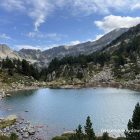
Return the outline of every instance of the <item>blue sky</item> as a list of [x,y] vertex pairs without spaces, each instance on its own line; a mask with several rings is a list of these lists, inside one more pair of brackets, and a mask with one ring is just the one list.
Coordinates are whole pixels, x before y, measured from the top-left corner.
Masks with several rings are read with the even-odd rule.
[[12,49],[18,50],[22,48],[38,48],[43,50],[56,46],[66,44],[64,45],[69,45],[96,39],[100,37],[104,34],[116,28],[125,27],[129,27],[134,26],[140,22],[140,0],[80,0],[0,0],[0,44],[4,43],[9,45]]

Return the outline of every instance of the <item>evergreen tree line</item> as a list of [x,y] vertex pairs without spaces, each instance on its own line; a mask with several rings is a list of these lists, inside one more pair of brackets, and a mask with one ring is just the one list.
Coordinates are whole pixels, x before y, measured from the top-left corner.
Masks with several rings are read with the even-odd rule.
[[101,64],[99,65],[104,66],[105,63],[109,61],[110,61],[110,57],[109,53],[103,52],[95,52],[97,53],[93,53],[89,55],[80,55],[75,57],[73,56],[68,56],[64,57],[61,59],[55,58],[51,61],[47,70],[48,70],[48,74],[49,73],[60,68],[61,65],[69,65],[71,66],[76,65],[80,65],[82,67],[87,67],[88,63],[92,62],[92,63],[96,65],[97,64]]
[[110,51],[104,50],[87,55],[81,55],[74,57],[76,56],[68,56],[61,58],[63,59],[54,58],[50,63],[48,68],[47,69],[47,73],[50,73],[54,71],[57,71],[61,66],[66,65],[72,66],[79,65],[82,67],[87,67],[89,62],[90,63],[92,62],[94,65],[99,64],[100,64],[102,68],[105,64],[113,64],[112,70],[116,73],[120,67],[121,66],[128,63],[127,59],[128,60],[129,59],[132,64],[133,62],[136,66],[134,69],[134,73],[135,71],[137,75],[140,71],[140,69],[138,69],[137,64],[137,57],[139,57],[140,55],[140,35],[133,37],[129,42],[125,41],[121,41],[121,43],[113,50],[108,50]]
[[12,76],[15,74],[13,73],[17,73],[22,74],[26,76],[31,76],[37,80],[39,79],[40,75],[40,74],[37,68],[25,60],[23,59],[24,60],[14,59],[9,59],[7,56],[7,58],[2,60],[0,63],[0,67],[3,71],[4,69],[7,70],[8,74]]
[[120,68],[120,64],[122,66],[127,63],[128,58],[132,63],[136,64],[133,70],[136,73],[134,74],[138,74],[140,73],[140,69],[137,65],[137,57],[140,56],[140,35],[136,36],[132,38],[131,41],[127,42],[123,41],[118,45],[114,51],[101,51],[93,53],[88,55],[70,56],[63,57],[62,59],[55,58],[52,60],[47,68],[43,68],[40,70],[36,67],[25,60],[14,59],[12,60],[8,58],[8,57],[0,62],[0,67],[3,69],[7,69],[9,74],[9,75],[13,75],[14,73],[15,72],[29,76],[31,76],[35,78],[37,80],[47,80],[47,76],[48,74],[54,72],[52,71],[57,71],[62,67],[60,66],[66,65],[73,66],[78,65],[84,68],[88,67],[89,62],[90,63],[92,63],[95,65],[99,64],[103,67],[106,64],[113,64],[113,65],[112,69],[117,77],[121,74],[119,70],[118,69]]
[[[140,56],[140,34],[139,36],[140,30],[140,24],[139,24],[136,26],[131,28],[120,36],[114,40],[108,45],[98,52],[93,53],[88,55],[80,55],[75,57],[71,56],[67,56],[62,58],[63,59],[58,59],[56,58],[52,60],[48,68],[48,72],[53,72],[51,71],[56,70],[62,65],[73,65],[78,64],[82,66],[86,66],[88,63],[92,62],[95,64],[101,64],[101,66],[104,66],[104,64],[110,61],[113,61],[113,63],[115,66],[116,67],[120,67],[118,66],[123,65],[126,63],[126,59],[127,57],[130,58],[131,61],[134,62],[136,61],[137,56]],[[106,51],[108,48],[117,44],[120,43],[113,52]]]

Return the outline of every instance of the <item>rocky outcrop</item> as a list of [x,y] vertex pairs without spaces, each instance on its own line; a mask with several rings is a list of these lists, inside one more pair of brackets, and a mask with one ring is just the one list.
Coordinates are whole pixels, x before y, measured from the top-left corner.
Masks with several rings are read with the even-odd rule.
[[89,82],[109,82],[113,80],[114,79],[113,74],[110,68],[108,67],[104,67],[103,70],[102,70],[98,73],[94,75],[93,76],[92,78],[91,76],[91,80],[90,78]]
[[4,98],[5,97],[10,97],[13,92],[13,91],[24,90],[38,89],[38,88],[42,87],[42,88],[47,86],[47,83],[42,81],[43,82],[35,80],[33,77],[23,76],[19,76],[21,77],[17,77],[20,79],[16,79],[16,77],[7,78],[7,81],[1,77],[0,76],[0,81],[3,81],[1,82],[0,83],[0,100]]

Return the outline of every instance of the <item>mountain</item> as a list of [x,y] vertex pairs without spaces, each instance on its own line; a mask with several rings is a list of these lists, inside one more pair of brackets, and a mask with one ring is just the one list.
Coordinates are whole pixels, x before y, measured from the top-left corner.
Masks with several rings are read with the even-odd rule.
[[47,77],[46,79],[51,83],[49,84],[54,86],[66,85],[75,85],[79,84],[90,85],[94,85],[98,83],[102,84],[106,84],[116,86],[118,85],[122,87],[122,86],[131,88],[135,87],[136,89],[140,89],[140,24],[136,26],[131,28],[127,31],[122,34],[107,45],[103,47],[99,50],[88,55],[82,55],[75,57],[65,57],[61,59],[54,59],[50,64],[47,71]]
[[121,28],[112,31],[108,33],[99,39],[95,41],[91,42],[87,42],[76,45],[66,46],[60,46],[49,49],[44,51],[28,49],[23,49],[18,52],[21,57],[32,62],[35,62],[37,65],[42,66],[48,66],[48,65],[51,61],[53,59],[56,57],[60,59],[66,56],[77,56],[81,54],[85,54],[87,55],[91,53],[95,52],[102,49],[111,42],[129,29],[125,28]]
[[4,44],[0,44],[0,59],[5,59],[7,57],[11,58],[15,58],[18,59],[19,58],[20,59],[21,58],[18,53],[17,53],[9,48],[8,46]]
[[26,74],[36,76],[40,80],[47,81],[47,84],[51,86],[72,85],[78,85],[78,84],[87,86],[90,85],[94,86],[98,83],[103,84],[124,86],[125,87],[134,87],[140,90],[140,24],[136,26],[128,29],[118,29],[111,32],[105,35],[97,41],[81,43],[81,44],[70,46],[63,46],[55,47],[51,49],[43,51],[37,50],[27,49],[23,49],[18,52],[15,52],[5,45],[1,45],[1,58],[6,58],[7,56],[10,58],[18,58],[25,59],[40,66],[44,66],[44,67],[48,65],[48,67],[44,69],[39,69],[33,66],[34,65],[29,66],[29,64],[23,60],[22,60],[21,64],[23,69],[23,63],[25,70],[20,70],[21,66],[19,66],[19,60],[13,62],[17,64],[11,65],[11,60],[5,60],[7,61],[6,65],[3,60],[5,68],[9,67],[8,74],[13,75],[11,67],[17,68],[17,72],[21,71],[20,74]]
[[40,60],[42,52],[40,51],[42,50],[28,49],[22,49],[17,53],[19,54],[21,58],[25,59],[30,62],[33,63],[40,63],[41,60]]

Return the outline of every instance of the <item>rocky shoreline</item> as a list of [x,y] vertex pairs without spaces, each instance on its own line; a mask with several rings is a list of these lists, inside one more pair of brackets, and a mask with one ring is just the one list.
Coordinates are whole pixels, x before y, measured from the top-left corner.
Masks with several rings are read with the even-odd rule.
[[85,83],[81,83],[65,84],[60,84],[48,83],[47,85],[45,84],[41,84],[38,86],[25,86],[16,88],[6,89],[0,89],[0,100],[6,97],[10,97],[13,92],[16,91],[28,90],[32,90],[41,88],[45,88],[60,89],[71,89],[86,88],[90,88],[94,87],[92,88],[101,87],[110,87],[114,88],[127,89],[138,91],[140,91],[140,84],[128,83],[113,82],[115,81],[111,82],[99,82]]
[[[39,138],[39,132],[38,128],[34,126],[28,121],[26,121],[22,118],[18,118],[18,117],[14,115],[11,115],[5,118],[1,118],[0,120],[1,124],[6,124],[5,126],[1,126],[0,124],[0,135],[3,136],[8,136],[8,137],[13,133],[15,133],[18,137],[21,140],[39,140],[42,138]],[[13,123],[10,123],[11,122]]]
[[33,85],[27,86],[19,84],[14,84],[14,86],[4,86],[0,88],[0,100],[8,96],[9,98],[13,92],[16,91],[31,90],[42,88],[43,88],[47,87],[45,82],[37,82],[35,83],[31,84]]
[[48,86],[49,88],[60,89],[73,89],[88,88],[92,88],[103,87],[107,87],[105,88],[110,87],[114,88],[127,89],[133,90],[137,91],[140,91],[140,84],[130,84],[124,83],[114,82],[110,83],[112,82],[94,82],[92,83],[86,83],[70,84],[65,84],[55,85],[51,84]]

